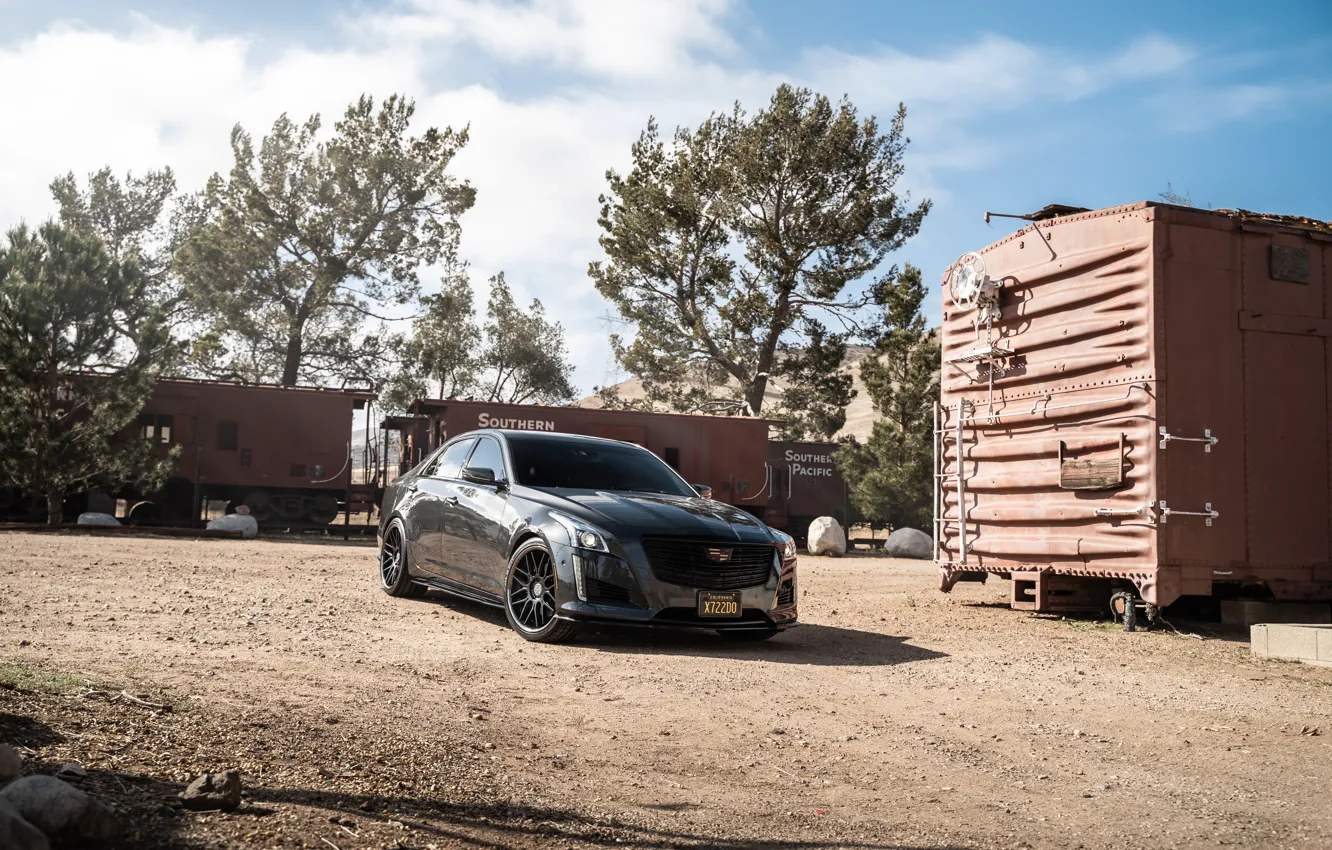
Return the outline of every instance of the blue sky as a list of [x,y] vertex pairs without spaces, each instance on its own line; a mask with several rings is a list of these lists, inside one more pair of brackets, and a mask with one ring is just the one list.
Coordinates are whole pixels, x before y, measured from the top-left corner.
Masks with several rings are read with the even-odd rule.
[[587,261],[597,259],[596,199],[606,167],[624,167],[632,140],[652,113],[665,125],[690,124],[738,99],[755,110],[782,80],[849,97],[865,112],[885,116],[903,99],[912,140],[905,183],[914,196],[936,202],[921,235],[892,259],[920,265],[932,283],[952,259],[1010,233],[1011,222],[982,223],[983,211],[1026,212],[1055,201],[1093,207],[1156,198],[1169,185],[1204,205],[1332,217],[1332,2],[1055,4],[758,0],[411,0],[335,3],[0,0],[0,114],[22,115],[23,132],[0,135],[0,227],[51,213],[44,185],[58,172],[174,166],[187,189],[227,166],[227,131],[238,120],[258,134],[281,112],[334,114],[361,92],[414,94],[424,122],[472,126],[473,143],[456,165],[479,189],[478,206],[464,218],[464,253],[474,266],[477,286],[501,268],[521,294],[539,296],[567,326],[583,390],[603,382],[607,353],[598,316],[606,310],[585,276]]

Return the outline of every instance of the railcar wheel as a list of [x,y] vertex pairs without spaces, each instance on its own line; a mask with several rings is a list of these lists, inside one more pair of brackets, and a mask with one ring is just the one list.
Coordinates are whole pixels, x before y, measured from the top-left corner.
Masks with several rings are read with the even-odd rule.
[[557,586],[553,556],[542,541],[534,539],[522,544],[511,558],[506,578],[504,608],[509,625],[524,639],[535,642],[552,643],[569,640],[578,633],[578,625],[556,617],[556,592]]
[[381,589],[387,594],[394,597],[416,598],[424,595],[428,588],[410,579],[408,553],[404,530],[400,520],[394,519],[385,532],[379,555],[379,570]]
[[1115,619],[1121,621],[1126,632],[1134,632],[1137,625],[1137,612],[1133,594],[1126,591],[1119,591],[1111,595],[1110,605],[1111,611]]

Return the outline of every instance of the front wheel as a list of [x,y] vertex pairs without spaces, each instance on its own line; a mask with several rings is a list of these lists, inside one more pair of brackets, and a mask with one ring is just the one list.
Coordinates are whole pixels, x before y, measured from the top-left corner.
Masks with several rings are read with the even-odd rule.
[[557,584],[553,556],[542,541],[533,539],[521,545],[511,558],[505,584],[505,613],[510,626],[524,639],[535,642],[554,643],[569,640],[578,633],[577,624],[556,618],[556,592]]
[[404,530],[400,520],[394,518],[385,532],[379,555],[379,570],[381,589],[390,596],[411,598],[423,596],[428,588],[411,580],[408,567],[408,555]]

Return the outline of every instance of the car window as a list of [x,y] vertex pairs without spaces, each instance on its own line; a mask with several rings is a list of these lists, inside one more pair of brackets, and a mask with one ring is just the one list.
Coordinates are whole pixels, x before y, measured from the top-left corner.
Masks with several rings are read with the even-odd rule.
[[458,477],[463,462],[475,442],[475,438],[468,438],[459,441],[447,447],[441,456],[434,470],[431,474],[435,477],[448,478],[452,479]]
[[476,447],[467,463],[467,467],[477,467],[491,469],[497,480],[506,480],[503,458],[499,445],[493,438],[479,438]]
[[609,442],[554,439],[523,434],[508,437],[516,482],[532,487],[593,489],[649,492],[692,497],[698,495],[680,477],[655,455],[639,447]]

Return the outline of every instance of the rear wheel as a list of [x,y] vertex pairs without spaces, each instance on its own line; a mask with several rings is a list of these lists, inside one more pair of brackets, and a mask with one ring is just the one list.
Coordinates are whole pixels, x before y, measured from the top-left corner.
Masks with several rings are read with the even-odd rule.
[[379,555],[379,571],[382,590],[390,596],[411,598],[423,596],[428,588],[410,579],[405,533],[401,521],[395,518],[385,532]]
[[551,643],[566,641],[574,637],[579,630],[576,624],[556,618],[556,577],[553,557],[543,542],[534,539],[521,545],[511,558],[506,579],[505,592],[505,613],[510,626],[527,641]]

